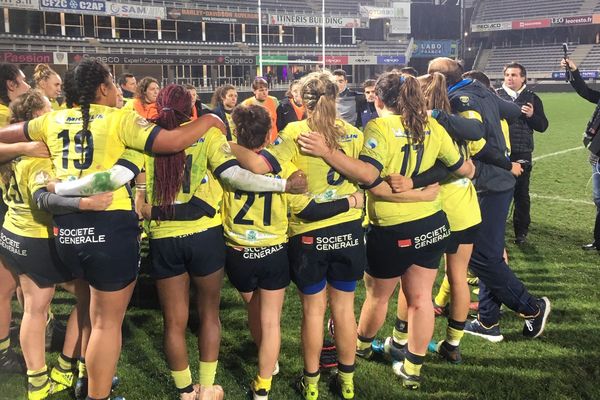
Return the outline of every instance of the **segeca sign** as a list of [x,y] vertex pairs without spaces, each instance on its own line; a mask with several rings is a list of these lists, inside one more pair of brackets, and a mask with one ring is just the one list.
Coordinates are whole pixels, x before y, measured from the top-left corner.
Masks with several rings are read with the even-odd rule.
[[508,30],[512,29],[512,21],[505,21],[503,22],[496,22],[488,23],[472,24],[471,28],[472,32],[488,32],[497,31]]
[[162,55],[113,54],[85,53],[69,53],[69,64],[75,64],[85,59],[97,60],[107,64],[126,65],[251,65],[255,65],[256,58],[252,56],[209,56],[184,56]]

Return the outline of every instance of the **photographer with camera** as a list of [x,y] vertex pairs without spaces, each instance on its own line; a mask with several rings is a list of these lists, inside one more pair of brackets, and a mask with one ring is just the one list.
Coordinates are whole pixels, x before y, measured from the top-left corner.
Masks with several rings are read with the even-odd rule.
[[496,91],[502,99],[513,102],[521,108],[521,117],[509,123],[509,132],[511,147],[511,161],[521,163],[523,167],[523,173],[517,178],[514,193],[514,203],[513,224],[516,244],[523,244],[526,240],[530,223],[530,205],[529,186],[532,167],[532,154],[534,147],[533,131],[544,132],[548,129],[548,121],[544,112],[542,101],[536,94],[527,87],[526,68],[521,64],[514,62],[504,66],[504,81],[502,87]]
[[582,249],[587,251],[596,250],[600,252],[600,166],[599,162],[600,148],[600,137],[597,133],[600,126],[600,92],[589,88],[583,79],[575,63],[571,60],[565,57],[561,62],[561,67],[568,69],[570,72],[570,83],[579,95],[590,102],[598,104],[588,124],[585,132],[583,141],[585,146],[590,150],[590,155],[589,160],[592,167],[592,177],[593,199],[597,209],[594,231],[594,240],[591,244],[583,244]]

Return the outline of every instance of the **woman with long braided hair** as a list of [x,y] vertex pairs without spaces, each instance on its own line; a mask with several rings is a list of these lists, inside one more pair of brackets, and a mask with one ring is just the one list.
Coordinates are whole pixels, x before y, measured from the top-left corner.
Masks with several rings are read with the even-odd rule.
[[367,251],[368,265],[365,275],[366,297],[359,319],[357,349],[368,357],[372,341],[384,322],[389,299],[400,282],[408,303],[408,321],[397,320],[391,343],[403,356],[394,365],[394,372],[401,377],[405,387],[416,390],[420,385],[420,369],[433,333],[434,319],[431,292],[441,257],[446,247],[450,230],[439,199],[408,202],[400,205],[381,195],[381,191],[388,184],[381,179],[392,173],[410,176],[433,166],[437,158],[456,173],[465,177],[473,172],[472,166],[464,161],[446,131],[434,120],[427,115],[426,102],[417,80],[413,77],[390,72],[379,77],[376,84],[376,106],[380,117],[369,122],[365,130],[365,144],[358,159],[331,148],[323,134],[313,132],[302,135],[299,140],[302,150],[309,154],[321,157],[336,170],[368,188],[368,210],[370,229],[367,235]]
[[[58,258],[52,235],[52,223],[50,211],[57,210],[51,205],[57,196],[44,193],[46,182],[52,175],[52,164],[48,158],[22,157],[0,166],[0,184],[8,210],[1,234],[3,244],[0,248],[0,253],[7,264],[18,276],[24,299],[24,309],[20,332],[20,342],[27,366],[28,400],[41,400],[51,394],[71,388],[75,384],[77,361],[81,354],[82,332],[89,334],[88,305],[89,301],[89,290],[87,284],[79,279],[74,279],[70,271]],[[45,360],[45,328],[51,302],[57,283],[76,296],[78,302],[69,318],[63,348],[56,365],[49,374]],[[30,90],[13,101],[10,106],[12,122],[26,121],[52,111],[50,101],[38,91]],[[111,203],[112,195],[108,193],[92,197],[63,199],[58,212],[88,210],[102,211]]]
[[[69,91],[77,108],[53,112],[24,123],[15,124],[0,130],[0,142],[9,143],[31,140],[39,140],[47,143],[57,178],[64,180],[85,176],[111,167],[127,147],[135,149],[163,153],[179,152],[198,140],[211,127],[225,128],[218,118],[205,116],[186,126],[170,130],[162,129],[131,111],[116,109],[116,88],[108,68],[98,61],[84,60],[72,70],[72,81],[75,88]],[[125,312],[136,281],[139,257],[138,252],[139,226],[128,189],[121,187],[113,191],[113,203],[104,212],[71,213],[55,217],[55,240],[60,258],[72,271],[75,276],[84,278],[90,285],[90,316],[92,328],[85,356],[85,368],[81,368],[80,374],[87,383],[87,395],[89,399],[108,399],[121,347],[121,327]],[[97,182],[106,188],[106,182]]]
[[[145,192],[145,203],[140,206],[141,212],[149,221],[145,227],[150,240],[151,276],[155,279],[164,317],[164,346],[168,365],[181,399],[219,399],[223,397],[222,387],[214,385],[220,342],[220,326],[219,313],[220,291],[224,274],[225,252],[221,217],[218,209],[223,191],[214,176],[237,189],[262,192],[277,191],[290,191],[301,192],[305,190],[305,180],[290,176],[287,180],[256,175],[242,169],[229,151],[225,136],[217,129],[210,129],[202,138],[184,151],[169,155],[155,156],[128,150],[109,172],[111,182],[120,185],[129,181],[145,167],[147,180],[137,187]],[[191,97],[189,91],[180,85],[169,85],[160,91],[157,101],[158,118],[153,121],[164,129],[174,129],[190,120]],[[200,322],[198,347],[200,356],[199,385],[192,384],[185,334],[188,320],[190,284],[197,290],[197,308]],[[89,175],[79,180],[57,184],[55,190],[57,194],[77,195],[99,191],[94,185],[106,171]]]
[[[299,290],[303,309],[303,315],[301,331],[304,360],[304,372],[298,382],[298,389],[306,400],[318,399],[319,359],[323,343],[323,324],[328,298],[331,312],[336,328],[335,340],[338,353],[338,372],[333,381],[337,391],[344,399],[354,399],[354,380],[356,333],[356,322],[354,312],[354,294],[357,280],[361,279],[366,265],[362,222],[362,209],[350,209],[337,215],[315,221],[308,221],[300,215],[292,215],[289,224],[290,235],[288,252],[290,261],[291,277]],[[307,173],[309,193],[318,203],[347,197],[358,190],[358,186],[318,157],[309,156],[301,150],[297,140],[303,132],[317,131],[322,133],[328,149],[343,152],[351,157],[357,158],[363,145],[363,135],[360,130],[337,118],[336,103],[338,88],[330,72],[314,72],[301,79],[301,97],[307,112],[307,119],[289,123],[272,144],[258,154],[239,146],[231,146],[241,164],[257,173],[278,173],[288,161]]]

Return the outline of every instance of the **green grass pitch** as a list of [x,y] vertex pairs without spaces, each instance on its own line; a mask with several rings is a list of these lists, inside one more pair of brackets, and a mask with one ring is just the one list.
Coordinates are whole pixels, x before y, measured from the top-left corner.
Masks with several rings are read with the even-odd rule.
[[[424,382],[419,392],[404,391],[388,364],[358,360],[355,380],[357,399],[600,399],[600,285],[600,257],[596,254],[585,254],[579,246],[591,240],[595,208],[591,201],[590,168],[587,151],[581,148],[561,154],[541,158],[535,162],[532,177],[532,223],[528,244],[519,249],[514,244],[510,220],[507,226],[507,244],[511,266],[533,294],[549,296],[553,309],[545,334],[538,340],[527,340],[521,336],[523,320],[510,311],[505,312],[500,324],[506,341],[496,344],[466,335],[461,345],[464,361],[462,365],[452,366],[429,354],[422,371]],[[122,383],[116,392],[129,400],[178,399],[162,351],[162,320],[151,282],[142,278],[140,284],[142,294],[137,293],[123,325],[124,343],[118,371]],[[221,314],[223,335],[217,382],[224,387],[227,399],[245,399],[248,384],[257,371],[256,351],[246,328],[244,307],[236,291],[227,282],[222,294]],[[581,135],[594,106],[572,93],[541,95],[551,126],[546,134],[536,134],[535,157],[581,146]],[[292,285],[287,292],[282,324],[281,372],[273,381],[272,399],[299,399],[292,386],[302,367],[299,333],[300,303]],[[4,375],[0,377],[0,399],[9,400],[26,399],[26,380],[24,376]],[[189,330],[188,345],[193,376],[197,379],[197,362],[196,336]],[[70,299],[61,293],[53,309],[60,319],[65,319]],[[396,307],[389,310],[386,324],[379,336],[390,335]],[[322,399],[333,399],[324,374],[320,385]],[[446,322],[437,318],[434,338],[443,338]],[[357,316],[364,297],[364,287],[359,283],[356,305]],[[47,356],[49,367],[56,362],[57,352]],[[70,399],[69,394],[60,394],[55,399]]]

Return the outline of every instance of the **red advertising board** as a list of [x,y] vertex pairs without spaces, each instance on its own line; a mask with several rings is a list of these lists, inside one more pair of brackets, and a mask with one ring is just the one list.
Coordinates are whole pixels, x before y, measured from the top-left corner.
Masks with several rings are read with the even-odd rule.
[[[325,56],[325,64],[328,65],[348,65],[348,56]],[[320,56],[319,55],[318,61],[322,61],[324,57]]]
[[41,63],[52,64],[54,63],[53,57],[53,53],[49,52],[20,52],[2,51],[0,54],[0,62],[6,63],[25,64],[37,64]]
[[552,22],[551,19],[545,19],[522,20],[512,21],[512,27],[514,30],[525,29],[534,29],[541,28],[550,27]]

